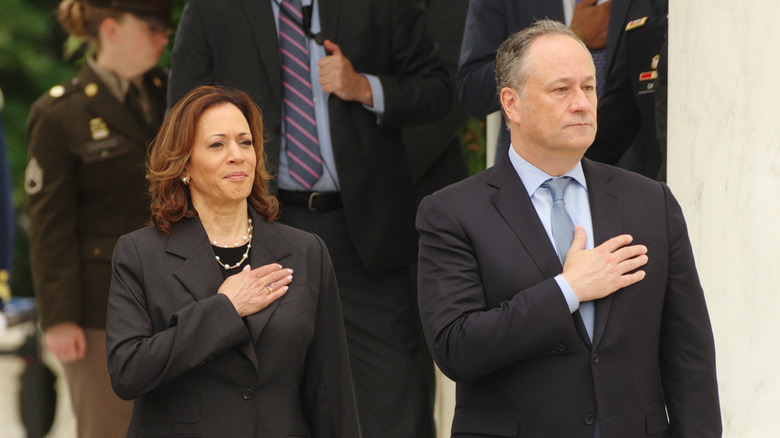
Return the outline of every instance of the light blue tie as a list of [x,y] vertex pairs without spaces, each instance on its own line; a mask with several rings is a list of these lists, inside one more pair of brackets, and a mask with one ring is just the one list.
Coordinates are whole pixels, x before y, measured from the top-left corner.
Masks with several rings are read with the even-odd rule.
[[[569,177],[563,177],[546,181],[543,186],[548,188],[551,192],[553,203],[552,202],[551,224],[552,232],[559,258],[563,267],[567,253],[572,244],[575,226],[565,206],[564,196],[567,186],[573,180]],[[581,317],[586,328],[589,338],[593,340],[594,314],[594,307],[592,302],[582,302],[579,306]]]
[[567,177],[561,177],[563,178],[551,179],[542,184],[550,190],[552,197],[552,211],[551,218],[552,232],[559,258],[562,266],[564,265],[567,253],[572,244],[575,226],[565,207],[564,195],[571,178]]
[[[569,176],[547,180],[542,186],[550,190],[553,202],[552,204],[551,221],[552,232],[559,258],[562,266],[565,263],[566,255],[572,244],[575,226],[573,221],[565,207],[564,195],[567,187],[572,180]],[[581,302],[579,306],[580,314],[587,331],[589,338],[593,341],[594,313],[594,307],[593,302]],[[599,438],[600,434],[598,422],[596,419],[594,438]]]

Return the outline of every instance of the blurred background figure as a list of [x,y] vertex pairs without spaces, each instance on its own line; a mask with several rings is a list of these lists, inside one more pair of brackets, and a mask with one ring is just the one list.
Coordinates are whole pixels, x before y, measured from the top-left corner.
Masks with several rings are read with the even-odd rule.
[[636,172],[653,179],[664,180],[665,171],[664,156],[658,141],[656,129],[656,97],[661,49],[666,39],[668,20],[666,13],[655,17],[642,17],[627,23],[616,54],[614,66],[609,75],[607,90],[599,101],[598,112],[598,131],[593,144],[585,154],[588,158]]
[[143,165],[148,146],[159,126],[165,109],[165,73],[154,68],[168,40],[170,26],[170,1],[150,0],[62,0],[57,10],[60,23],[71,36],[84,39],[91,51],[84,66],[72,80],[53,87],[32,105],[28,122],[29,161],[25,173],[25,190],[28,196],[29,228],[32,272],[40,319],[47,348],[63,363],[80,438],[125,436],[132,405],[119,399],[111,389],[106,368],[105,335],[106,308],[111,275],[110,260],[117,237],[143,226],[149,216]]
[[4,96],[0,88],[0,311],[2,311],[4,304],[10,297],[10,275],[12,262],[13,248],[13,213],[12,196],[10,174],[2,115],[4,106]]
[[[665,11],[666,0],[537,0],[520,2],[512,0],[471,0],[465,27],[458,72],[458,90],[460,99],[467,111],[474,117],[483,117],[499,110],[494,73],[494,64],[497,47],[510,35],[525,28],[540,19],[547,18],[565,23],[581,38],[593,55],[597,78],[597,92],[600,97],[609,82],[606,78],[614,62],[617,46],[627,22],[646,16],[656,16]],[[510,143],[509,132],[502,122],[498,135],[496,160],[501,159],[506,155]]]
[[[441,118],[431,123],[418,126],[405,127],[402,131],[403,138],[412,172],[416,205],[424,197],[448,185],[456,182],[468,176],[468,171],[463,151],[463,147],[459,136],[469,117],[455,95],[453,94],[453,104],[448,112]],[[457,68],[468,4],[468,0],[427,0],[425,15],[426,27],[431,37],[437,46],[437,52],[453,83],[456,81]]]

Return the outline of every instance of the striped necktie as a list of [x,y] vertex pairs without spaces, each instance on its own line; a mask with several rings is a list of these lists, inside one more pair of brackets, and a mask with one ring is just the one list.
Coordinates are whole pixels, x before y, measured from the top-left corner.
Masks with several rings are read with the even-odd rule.
[[300,0],[281,0],[279,18],[279,41],[281,57],[283,93],[283,107],[285,127],[286,152],[288,159],[290,176],[309,190],[322,176],[323,170],[312,96],[307,38],[300,25],[303,20]]

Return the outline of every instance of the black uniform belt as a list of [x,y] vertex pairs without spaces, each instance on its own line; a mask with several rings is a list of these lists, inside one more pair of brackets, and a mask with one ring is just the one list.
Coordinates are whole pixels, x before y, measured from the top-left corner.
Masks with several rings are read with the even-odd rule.
[[278,198],[282,205],[293,205],[306,207],[311,211],[328,211],[340,208],[343,204],[339,192],[316,192],[279,190],[278,194]]

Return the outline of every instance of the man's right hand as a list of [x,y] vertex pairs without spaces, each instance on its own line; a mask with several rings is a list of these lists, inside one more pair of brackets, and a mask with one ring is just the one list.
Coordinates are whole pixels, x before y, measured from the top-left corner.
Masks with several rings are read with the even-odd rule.
[[49,327],[45,332],[45,343],[48,350],[59,360],[64,363],[72,362],[83,359],[87,348],[87,344],[84,329],[77,324],[72,322],[65,322]]
[[641,270],[632,272],[648,262],[647,247],[643,245],[629,245],[634,238],[629,235],[619,235],[608,240],[597,247],[589,250],[585,250],[586,236],[584,228],[577,226],[571,247],[567,254],[562,275],[572,288],[580,302],[592,301],[609,295],[620,289],[642,280],[645,276],[645,272]]
[[597,4],[599,0],[583,0],[575,4],[572,20],[570,27],[573,32],[583,41],[588,49],[592,51],[606,47],[609,22],[610,8],[611,1],[607,1],[601,4]]

